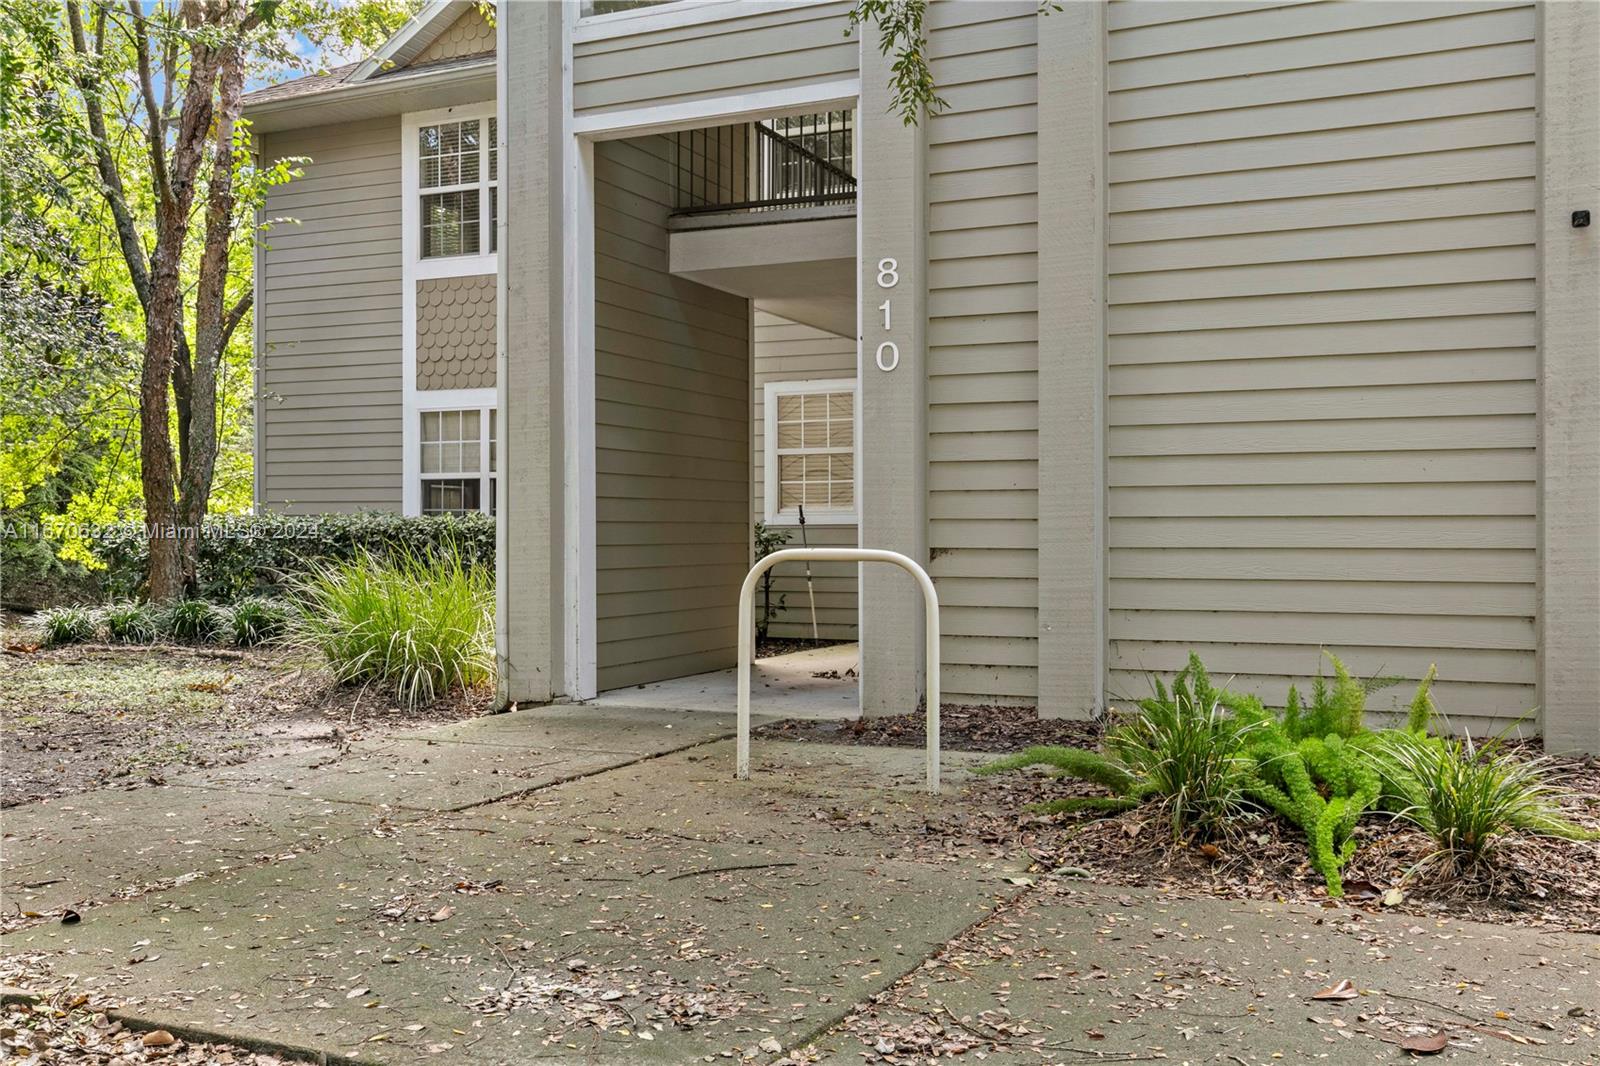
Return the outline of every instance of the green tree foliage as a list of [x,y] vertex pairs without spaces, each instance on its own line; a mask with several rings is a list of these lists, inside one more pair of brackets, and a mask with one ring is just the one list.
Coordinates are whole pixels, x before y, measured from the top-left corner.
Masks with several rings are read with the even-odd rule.
[[[927,38],[924,26],[928,0],[857,0],[849,14],[845,36],[851,36],[862,24],[876,27],[878,49],[883,56],[893,56],[890,69],[891,111],[900,115],[905,126],[917,125],[923,116],[936,114],[950,105],[939,95],[927,50]],[[1041,16],[1062,10],[1062,4],[1056,0],[1039,0],[1037,11]]]
[[[175,492],[185,485],[202,499],[199,513],[234,514],[249,508],[251,497],[251,265],[258,234],[255,215],[268,189],[294,177],[301,159],[255,160],[248,122],[233,121],[242,84],[315,68],[305,55],[366,49],[385,39],[415,8],[414,0],[258,0],[254,3],[55,3],[0,4],[0,324],[5,353],[0,379],[0,500],[9,524],[42,525],[61,556],[80,565],[99,565],[83,526],[146,516],[140,454],[150,447],[149,428],[139,421],[151,282],[162,260],[176,270],[178,298],[164,326],[177,340],[161,435],[176,441]],[[182,236],[164,261],[157,226],[164,201],[175,194],[193,206],[174,230]],[[50,556],[16,537],[6,538],[6,578],[15,579],[14,565],[46,567]],[[197,152],[192,187],[173,190],[180,151]],[[238,56],[238,76],[231,85],[206,80],[229,54]],[[207,65],[194,82],[197,58]]]

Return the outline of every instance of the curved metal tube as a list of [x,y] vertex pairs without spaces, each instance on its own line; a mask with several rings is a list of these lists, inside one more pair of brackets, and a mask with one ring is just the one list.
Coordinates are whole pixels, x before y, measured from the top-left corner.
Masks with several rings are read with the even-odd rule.
[[739,602],[739,621],[736,778],[749,779],[749,744],[751,671],[754,653],[754,629],[753,606],[756,585],[762,574],[779,563],[796,560],[893,563],[911,574],[922,591],[925,605],[926,731],[926,787],[933,794],[939,793],[940,770],[939,714],[940,710],[940,637],[937,593],[931,579],[921,566],[903,554],[887,550],[848,548],[795,548],[779,550],[757,561],[743,582]]

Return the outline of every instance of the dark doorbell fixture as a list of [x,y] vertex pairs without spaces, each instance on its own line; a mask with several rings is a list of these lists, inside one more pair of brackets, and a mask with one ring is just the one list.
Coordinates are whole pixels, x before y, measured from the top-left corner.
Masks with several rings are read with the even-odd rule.
[[1571,223],[1574,228],[1581,228],[1588,227],[1591,222],[1591,212],[1588,210],[1579,210],[1572,212]]

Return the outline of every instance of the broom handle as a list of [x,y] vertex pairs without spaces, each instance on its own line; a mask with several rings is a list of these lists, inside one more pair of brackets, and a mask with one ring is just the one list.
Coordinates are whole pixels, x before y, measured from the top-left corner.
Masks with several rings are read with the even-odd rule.
[[[811,564],[808,557],[805,565],[808,596],[814,642],[819,642],[819,638],[812,577]],[[804,511],[803,505],[798,505],[803,547],[809,548]]]

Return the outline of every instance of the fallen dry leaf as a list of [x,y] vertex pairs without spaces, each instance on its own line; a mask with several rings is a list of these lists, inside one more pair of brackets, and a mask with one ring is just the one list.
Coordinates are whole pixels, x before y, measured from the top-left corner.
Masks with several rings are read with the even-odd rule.
[[149,1032],[144,1035],[141,1042],[144,1047],[165,1047],[176,1043],[176,1039],[173,1034],[165,1030],[158,1029]]
[[1313,994],[1311,998],[1316,1000],[1333,1001],[1348,1000],[1358,998],[1360,994],[1352,980],[1345,978]]
[[1431,1055],[1440,1053],[1449,1045],[1449,1037],[1443,1033],[1430,1034],[1406,1037],[1399,1042],[1399,1046],[1404,1050],[1414,1055]]

